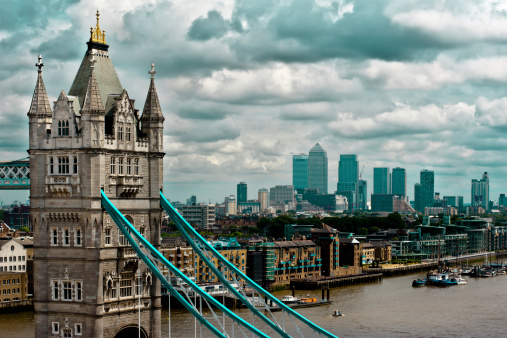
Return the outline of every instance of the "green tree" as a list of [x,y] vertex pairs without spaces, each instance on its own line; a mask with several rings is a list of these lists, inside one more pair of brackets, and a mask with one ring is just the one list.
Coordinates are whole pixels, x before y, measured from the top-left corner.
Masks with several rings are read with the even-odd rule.
[[392,213],[387,216],[387,220],[390,228],[399,228],[404,229],[406,225],[401,216],[398,212],[393,212],[395,213]]
[[280,238],[284,237],[284,229],[286,224],[295,224],[295,220],[291,217],[287,215],[280,215],[273,219],[271,223],[269,230],[269,235],[274,238]]
[[25,227],[21,227],[19,230],[22,232],[30,232],[30,229],[28,227],[24,226]]
[[371,227],[368,230],[368,234],[373,234],[379,231],[379,228],[375,226]]
[[261,217],[257,222],[257,227],[262,230],[269,227],[271,224],[271,219],[265,217]]
[[358,234],[361,235],[368,235],[368,229],[363,227],[363,228],[358,229]]
[[4,220],[4,210],[1,210],[0,208],[0,220]]

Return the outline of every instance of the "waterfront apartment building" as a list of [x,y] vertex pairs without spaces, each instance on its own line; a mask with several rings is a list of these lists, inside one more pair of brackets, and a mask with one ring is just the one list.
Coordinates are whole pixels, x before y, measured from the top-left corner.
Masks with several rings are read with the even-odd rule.
[[337,194],[347,197],[349,209],[350,211],[355,210],[359,208],[359,188],[358,184],[359,176],[359,164],[357,159],[357,155],[353,154],[346,155],[340,155],[338,174]]
[[8,272],[4,271],[0,273],[0,303],[7,303],[28,300],[28,280],[26,272]]
[[402,196],[407,196],[407,191],[406,193],[407,185],[407,174],[405,168],[404,168],[397,167],[392,170],[391,181],[392,186],[391,187],[391,192],[393,195]]
[[373,194],[391,194],[391,173],[389,167],[374,167],[373,170]]
[[472,179],[471,192],[471,206],[476,207],[481,207],[485,209],[485,210],[489,210],[489,176],[487,172],[484,172],[481,179],[477,180],[478,179]]
[[297,155],[293,155],[293,185],[298,193],[303,193],[308,186],[308,163],[309,155],[305,154],[299,154]]
[[[247,255],[247,248],[242,248],[235,238],[229,238],[227,239],[221,239],[209,242],[220,254],[244,273],[246,273]],[[214,275],[208,266],[200,259],[199,255],[194,254],[195,272],[196,282],[219,282],[218,278]],[[225,276],[229,281],[233,281],[235,279],[228,272],[227,268],[220,265],[216,257],[212,256],[210,259],[214,265],[220,271],[225,272]]]
[[315,277],[321,276],[321,261],[320,248],[317,244],[310,240],[297,240],[295,241],[275,241],[274,245],[275,261],[274,259],[275,273],[275,285],[285,284],[289,284],[291,279],[297,279]]
[[307,188],[317,188],[319,193],[328,194],[328,160],[327,153],[318,142],[314,147],[312,147],[309,153],[308,160],[308,181]]
[[[195,277],[194,251],[193,251],[192,247],[188,246],[185,241],[181,241],[179,238],[173,237],[167,237],[162,240],[162,246],[160,251],[164,256],[167,259],[176,267],[188,277]],[[168,272],[166,267],[163,267],[163,273],[167,274]]]

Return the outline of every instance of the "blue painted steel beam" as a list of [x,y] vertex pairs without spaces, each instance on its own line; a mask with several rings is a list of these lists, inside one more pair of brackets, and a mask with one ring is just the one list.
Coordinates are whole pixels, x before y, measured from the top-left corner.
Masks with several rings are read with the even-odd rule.
[[[331,338],[338,338],[338,337],[330,333],[307,319],[286,305],[275,297],[270,293],[262,288],[226,259],[217,251],[191,226],[185,220],[174,208],[167,200],[164,195],[160,191],[161,205],[178,227],[180,226],[192,234],[195,238],[199,240],[201,244],[215,256],[218,260],[232,271],[238,275],[261,294],[272,301],[285,311],[304,323],[318,333]],[[193,241],[190,240],[189,243]]]
[[189,285],[196,292],[227,315],[233,320],[246,328],[258,336],[268,338],[269,337],[246,321],[235,314],[203,290],[178,269],[174,266],[136,230],[109,200],[103,191],[101,191],[102,199],[102,205],[110,215],[125,237],[141,259],[147,264],[150,269],[166,288],[172,294],[204,325],[219,337],[227,337],[212,325],[195,310],[192,305],[187,302],[170,284],[160,271],[142,251],[137,244],[131,235],[131,232],[143,246],[150,251],[150,253],[173,273]]

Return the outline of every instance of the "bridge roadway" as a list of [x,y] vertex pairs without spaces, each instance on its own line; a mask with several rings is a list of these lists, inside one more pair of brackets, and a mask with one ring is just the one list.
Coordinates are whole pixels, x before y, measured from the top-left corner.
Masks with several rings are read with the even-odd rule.
[[12,161],[0,162],[0,190],[25,190],[30,189],[30,176],[29,157],[21,159]]

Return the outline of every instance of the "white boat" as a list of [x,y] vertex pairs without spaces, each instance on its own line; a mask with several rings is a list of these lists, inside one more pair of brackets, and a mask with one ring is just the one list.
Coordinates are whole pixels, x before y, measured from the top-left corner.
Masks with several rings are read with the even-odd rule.
[[280,300],[285,304],[291,304],[298,303],[301,301],[298,298],[291,295],[286,295]]

